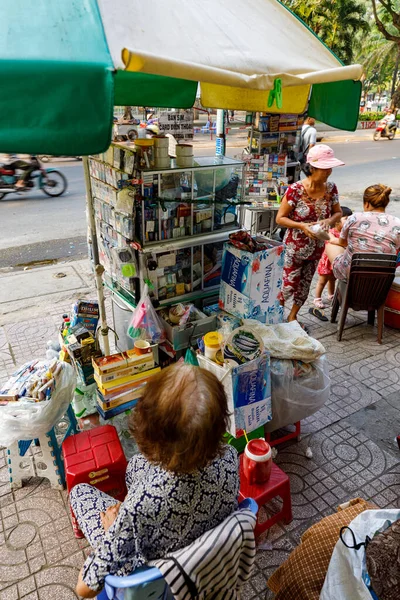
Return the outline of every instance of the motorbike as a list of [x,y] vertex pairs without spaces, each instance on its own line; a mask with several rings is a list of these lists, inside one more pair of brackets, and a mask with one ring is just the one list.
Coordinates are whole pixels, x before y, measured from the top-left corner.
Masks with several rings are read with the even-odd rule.
[[397,125],[396,121],[389,123],[383,118],[378,124],[375,131],[373,135],[373,140],[376,141],[384,137],[388,138],[389,140],[393,140],[397,129]]
[[60,171],[50,168],[45,170],[41,165],[38,157],[31,157],[31,167],[35,166],[35,170],[31,173],[24,188],[15,187],[19,178],[16,174],[20,169],[9,166],[0,166],[0,200],[4,198],[7,194],[14,193],[24,193],[29,191],[35,187],[35,179],[38,188],[44,192],[47,196],[54,197],[62,196],[67,189],[67,181],[64,175]]

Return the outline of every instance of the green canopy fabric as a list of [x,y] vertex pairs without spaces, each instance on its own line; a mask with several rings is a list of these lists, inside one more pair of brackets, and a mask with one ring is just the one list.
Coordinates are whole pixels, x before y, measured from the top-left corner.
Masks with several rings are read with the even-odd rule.
[[362,90],[362,85],[360,81],[349,81],[333,82],[313,85],[308,111],[308,114],[316,119],[333,127],[349,131],[354,131],[357,127],[359,112],[359,108]]
[[58,0],[54,2],[35,0],[0,0],[0,152],[58,154],[86,154],[108,147],[111,137],[112,119],[114,98],[113,65],[106,41],[96,0]]
[[[0,152],[48,154],[86,155],[103,151],[110,145],[114,105],[126,105],[189,108],[195,103],[198,81],[220,87],[238,86],[239,90],[268,92],[275,78],[282,78],[282,83],[292,90],[301,85],[312,85],[310,114],[331,125],[354,131],[357,122],[361,84],[354,81],[361,73],[359,65],[344,67],[305,26],[275,0],[253,0],[243,13],[242,0],[192,0],[184,3],[180,0],[147,0],[145,11],[142,0],[0,0]],[[208,6],[213,13],[213,21],[203,18]],[[218,98],[221,108],[227,108],[223,92]],[[223,30],[219,25],[225,18],[227,27]]]

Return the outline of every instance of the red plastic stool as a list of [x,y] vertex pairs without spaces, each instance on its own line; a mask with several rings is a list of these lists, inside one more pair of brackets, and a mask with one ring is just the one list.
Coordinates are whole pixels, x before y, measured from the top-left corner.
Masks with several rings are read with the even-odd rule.
[[270,479],[266,483],[256,484],[250,484],[243,472],[243,454],[240,457],[240,481],[239,502],[248,497],[253,498],[257,503],[260,508],[274,498],[278,496],[282,499],[283,503],[282,509],[262,523],[259,522],[259,515],[258,513],[255,531],[256,537],[282,519],[285,523],[289,523],[292,519],[292,512],[290,486],[289,478],[278,466],[273,463]]
[[[62,446],[66,481],[68,493],[76,485],[80,483],[87,483],[110,495],[118,500],[123,501],[127,493],[125,481],[125,475],[127,463],[116,429],[110,425],[107,425],[79,433],[66,439]],[[71,509],[74,534],[80,539],[83,535]]]

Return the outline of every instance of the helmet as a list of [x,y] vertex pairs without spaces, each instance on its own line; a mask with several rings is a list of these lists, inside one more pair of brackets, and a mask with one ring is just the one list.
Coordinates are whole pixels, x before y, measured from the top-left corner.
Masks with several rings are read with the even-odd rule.
[[159,126],[155,124],[151,124],[151,125],[146,126],[146,132],[156,135],[159,135],[160,131]]

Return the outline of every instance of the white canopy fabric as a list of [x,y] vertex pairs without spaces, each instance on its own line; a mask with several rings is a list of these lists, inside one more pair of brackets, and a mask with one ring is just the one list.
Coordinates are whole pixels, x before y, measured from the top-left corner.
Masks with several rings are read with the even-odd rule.
[[363,71],[360,65],[343,66],[331,51],[294,15],[277,0],[98,0],[99,7],[107,41],[115,68],[221,85],[258,90],[268,90],[273,88],[275,78],[281,78],[283,87],[348,80],[359,80]]

